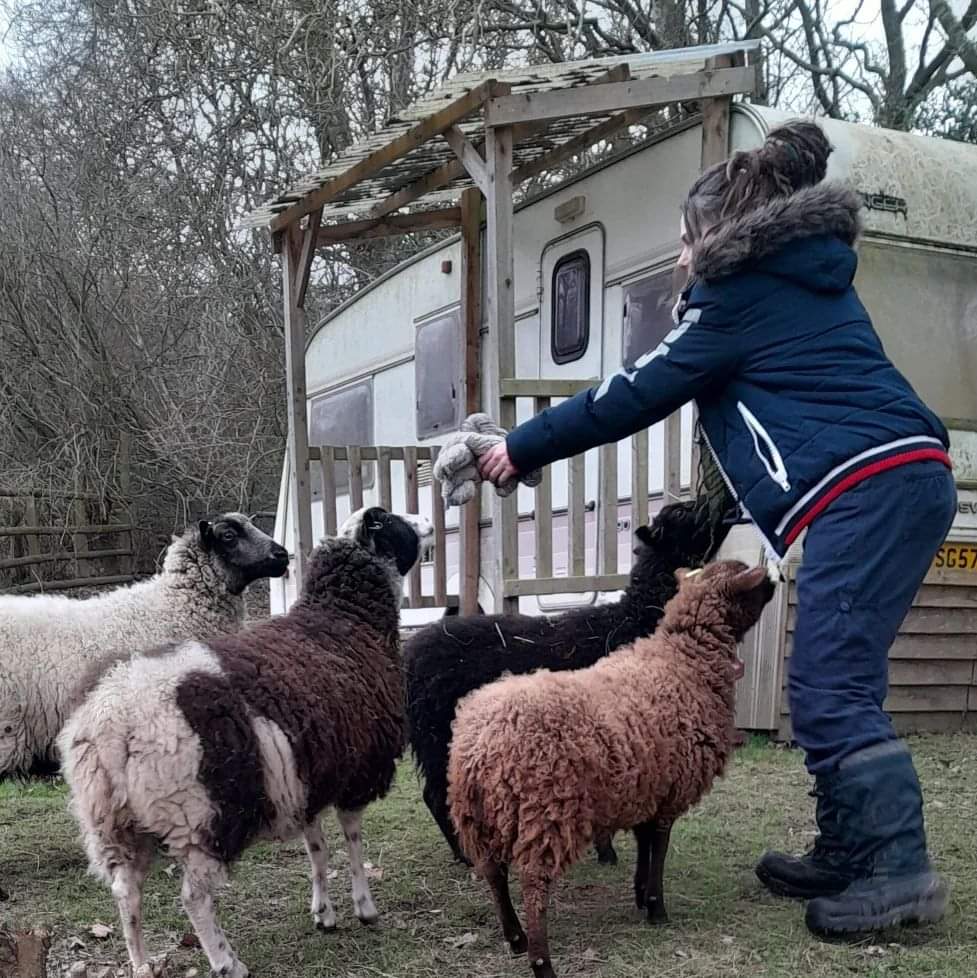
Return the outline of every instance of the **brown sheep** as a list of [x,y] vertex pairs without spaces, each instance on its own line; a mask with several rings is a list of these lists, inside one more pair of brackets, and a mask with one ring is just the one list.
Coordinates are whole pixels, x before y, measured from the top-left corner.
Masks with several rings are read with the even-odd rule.
[[585,670],[507,677],[473,692],[458,705],[449,763],[449,807],[463,849],[490,886],[505,937],[515,954],[527,950],[527,940],[510,900],[507,878],[509,864],[517,868],[521,881],[531,963],[536,978],[554,978],[546,932],[546,910],[551,884],[590,847],[597,833],[634,829],[640,846],[635,893],[652,923],[667,920],[661,882],[672,822],[702,798],[724,769],[732,750],[734,683],[742,671],[735,646],[758,619],[774,591],[765,569],[727,560],[692,573],[679,572],[679,593],[670,601],[656,633],[614,653]]

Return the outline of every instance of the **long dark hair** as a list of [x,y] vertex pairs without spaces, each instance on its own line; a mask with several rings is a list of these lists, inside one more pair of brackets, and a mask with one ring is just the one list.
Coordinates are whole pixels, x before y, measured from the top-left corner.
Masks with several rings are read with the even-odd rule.
[[762,146],[754,150],[734,152],[728,161],[714,165],[702,173],[692,186],[682,206],[682,214],[688,235],[693,242],[701,240],[708,230],[725,221],[737,218],[778,197],[786,197],[801,189],[819,183],[826,174],[828,158],[833,148],[821,128],[814,123],[796,120],[770,131]]

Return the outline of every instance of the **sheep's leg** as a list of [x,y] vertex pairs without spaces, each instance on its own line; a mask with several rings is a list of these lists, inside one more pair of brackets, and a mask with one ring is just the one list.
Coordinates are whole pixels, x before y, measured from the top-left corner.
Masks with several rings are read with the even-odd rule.
[[599,864],[608,865],[616,865],[618,861],[618,857],[612,843],[613,837],[613,833],[608,831],[600,831],[595,836],[594,843]]
[[551,961],[547,933],[547,909],[550,884],[548,880],[531,873],[522,873],[521,878],[524,911],[526,918],[529,958],[535,978],[556,978]]
[[654,829],[654,823],[646,822],[635,826],[633,831],[637,842],[637,854],[634,881],[634,893],[636,906],[640,909],[646,908],[652,833]]
[[352,883],[352,896],[356,917],[364,924],[372,924],[377,921],[378,915],[371,896],[362,858],[361,816],[363,811],[348,811],[338,810],[337,815],[343,830],[347,845]]
[[190,919],[213,973],[221,978],[247,978],[249,971],[233,952],[217,919],[213,893],[215,886],[225,878],[225,867],[218,861],[198,850],[193,850],[188,853],[184,863],[184,875],[181,895],[185,911]]
[[316,928],[327,931],[335,930],[336,924],[336,915],[328,894],[328,853],[326,841],[320,824],[318,820],[308,825],[303,833],[304,844],[310,861],[312,873],[312,899],[311,908]]
[[487,861],[478,867],[478,872],[486,881],[490,887],[493,899],[504,936],[514,954],[524,954],[527,949],[527,939],[512,903],[508,883],[508,866],[492,861]]
[[425,783],[423,798],[445,839],[448,843],[456,860],[468,866],[472,865],[461,849],[454,828],[447,810],[446,800],[443,792],[438,792]]
[[668,919],[664,898],[663,885],[664,867],[670,840],[671,822],[654,822],[651,834],[651,864],[646,893],[647,918],[650,923],[667,923]]
[[117,906],[123,933],[133,972],[134,973],[145,964],[147,958],[143,936],[142,921],[142,905],[143,887],[152,859],[152,848],[136,847],[133,852],[133,860],[114,865],[111,870],[111,890]]

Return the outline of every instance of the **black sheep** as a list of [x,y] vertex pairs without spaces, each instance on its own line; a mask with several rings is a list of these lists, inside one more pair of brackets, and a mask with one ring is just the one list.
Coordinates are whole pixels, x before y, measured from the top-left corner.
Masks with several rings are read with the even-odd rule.
[[[541,668],[564,670],[584,668],[618,648],[654,632],[666,604],[676,592],[675,570],[685,567],[697,567],[714,555],[730,530],[717,508],[702,500],[666,505],[649,525],[636,530],[637,544],[628,587],[618,603],[579,609],[553,616],[499,615],[446,618],[419,631],[404,646],[410,744],[424,785],[423,798],[457,859],[468,862],[459,847],[447,810],[447,768],[455,706],[464,695],[501,677],[504,673],[525,674]],[[617,862],[610,838],[598,840],[597,849],[600,862]]]

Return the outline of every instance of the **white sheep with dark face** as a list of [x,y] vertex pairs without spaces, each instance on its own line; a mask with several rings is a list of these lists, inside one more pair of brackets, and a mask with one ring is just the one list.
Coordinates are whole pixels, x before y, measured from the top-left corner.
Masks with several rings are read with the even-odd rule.
[[161,572],[151,579],[86,599],[72,599],[60,595],[0,596],[0,777],[50,771],[57,767],[55,739],[67,719],[76,687],[90,669],[109,659],[173,640],[202,639],[236,630],[244,623],[243,591],[258,578],[283,576],[288,566],[288,552],[240,513],[227,513],[213,521],[202,521],[171,542]]

